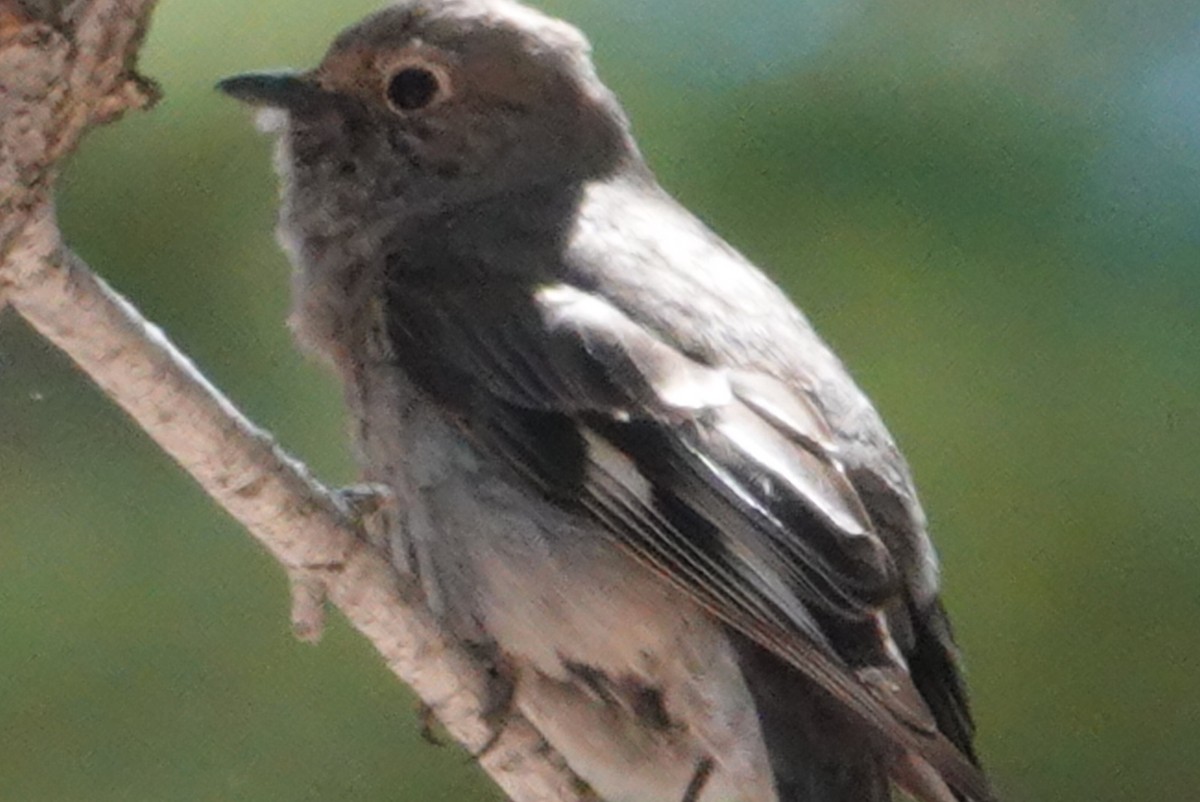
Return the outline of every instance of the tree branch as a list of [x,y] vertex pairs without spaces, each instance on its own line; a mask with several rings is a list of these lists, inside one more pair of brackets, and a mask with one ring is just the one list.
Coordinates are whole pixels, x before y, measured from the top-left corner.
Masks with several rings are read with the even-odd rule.
[[[67,6],[51,23],[35,18],[13,0],[0,0],[0,310],[6,301],[39,332],[65,352],[225,509],[247,528],[287,570],[293,581],[293,619],[302,636],[319,632],[321,599],[327,596],[382,655],[390,668],[430,706],[454,738],[476,754],[493,735],[483,716],[486,669],[450,639],[424,605],[414,583],[398,574],[359,534],[356,520],[338,495],[328,491],[224,398],[164,336],[62,244],[50,195],[59,165],[89,127],[116,119],[124,110],[148,106],[157,95],[152,83],[138,76],[132,66],[153,6],[152,0],[80,0]],[[581,802],[593,798],[529,723],[515,714],[479,763],[515,802]]]

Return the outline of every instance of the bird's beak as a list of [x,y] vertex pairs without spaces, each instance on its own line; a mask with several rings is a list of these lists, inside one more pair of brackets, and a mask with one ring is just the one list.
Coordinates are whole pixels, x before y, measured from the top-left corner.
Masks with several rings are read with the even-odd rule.
[[217,83],[216,88],[236,99],[251,105],[285,109],[291,111],[297,111],[314,105],[329,94],[310,77],[293,71],[282,70],[268,72],[246,73],[228,77]]

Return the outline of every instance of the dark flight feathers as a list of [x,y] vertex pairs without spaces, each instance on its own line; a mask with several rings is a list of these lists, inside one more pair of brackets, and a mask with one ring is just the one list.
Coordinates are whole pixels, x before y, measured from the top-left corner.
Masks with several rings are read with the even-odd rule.
[[[890,637],[887,614],[905,594],[891,554],[878,536],[859,493],[838,460],[836,439],[820,412],[803,395],[770,376],[731,370],[693,360],[600,297],[563,284],[540,285],[452,286],[433,280],[416,289],[409,278],[388,296],[389,332],[405,369],[460,420],[466,432],[549,498],[596,518],[618,543],[723,621],[815,682],[901,756],[917,756],[963,799],[987,802],[993,798],[971,752],[971,725],[939,606],[927,615],[899,605],[912,632],[904,649]],[[913,677],[895,656],[904,650]]]

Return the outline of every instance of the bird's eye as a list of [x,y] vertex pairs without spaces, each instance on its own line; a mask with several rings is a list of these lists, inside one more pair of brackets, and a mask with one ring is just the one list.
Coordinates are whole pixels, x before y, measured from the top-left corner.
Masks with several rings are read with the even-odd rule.
[[400,69],[392,75],[388,81],[386,89],[387,100],[396,111],[405,112],[420,110],[430,105],[445,92],[445,76],[428,67],[411,65]]

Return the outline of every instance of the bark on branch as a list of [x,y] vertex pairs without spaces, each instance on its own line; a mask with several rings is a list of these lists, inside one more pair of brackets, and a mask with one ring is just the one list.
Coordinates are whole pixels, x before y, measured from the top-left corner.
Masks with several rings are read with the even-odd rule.
[[[218,392],[160,331],[108,287],[63,244],[54,215],[52,189],[59,166],[89,128],[112,120],[128,109],[149,106],[158,94],[152,83],[136,74],[134,61],[154,5],[153,0],[77,0],[36,19],[18,0],[0,0],[0,314],[6,302],[71,358],[219,503],[248,529],[287,570],[294,584],[294,619],[300,629],[318,628],[321,599],[326,596],[373,644],[393,671],[432,708],[451,735],[472,752],[478,752],[493,735],[483,718],[486,669],[450,639],[427,610],[414,586],[359,536],[358,523],[339,495],[329,492]],[[516,716],[479,760],[482,766],[515,802],[581,802],[593,798],[530,724]]]

